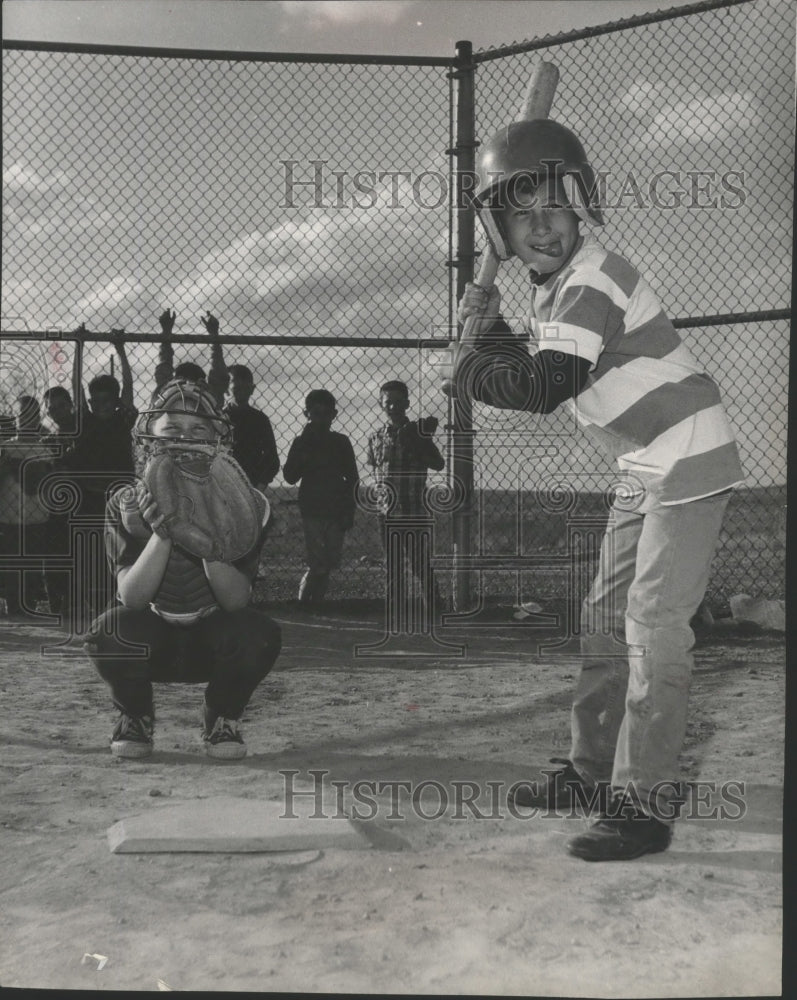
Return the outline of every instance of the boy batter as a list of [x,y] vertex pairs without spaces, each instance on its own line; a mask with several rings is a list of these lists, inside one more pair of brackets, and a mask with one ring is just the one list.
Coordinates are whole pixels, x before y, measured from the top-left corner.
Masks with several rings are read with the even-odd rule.
[[[604,791],[602,815],[588,832],[570,841],[569,852],[588,861],[623,860],[666,849],[671,840],[678,758],[685,734],[694,637],[689,622],[703,598],[730,491],[744,480],[737,449],[716,385],[686,349],[650,287],[629,262],[581,231],[581,224],[602,225],[600,209],[588,198],[596,180],[578,138],[555,121],[514,122],[481,147],[478,170],[477,209],[499,258],[515,255],[529,270],[531,297],[526,332],[537,345],[533,354],[525,346],[468,345],[459,353],[453,378],[455,392],[497,407],[549,414],[563,403],[573,410],[585,431],[628,474],[632,495],[616,499],[603,542],[597,576],[582,608],[581,639],[582,666],[572,705],[570,757],[541,781],[521,786],[513,798],[518,805],[571,808],[576,799],[599,802]],[[500,293],[469,284],[459,306],[459,320],[478,316],[477,335],[510,330],[500,315]]]

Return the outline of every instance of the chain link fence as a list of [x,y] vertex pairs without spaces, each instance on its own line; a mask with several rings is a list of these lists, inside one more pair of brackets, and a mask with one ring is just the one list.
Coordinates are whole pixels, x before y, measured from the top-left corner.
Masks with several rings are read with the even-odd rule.
[[[106,331],[124,328],[138,407],[149,398],[157,355],[158,316],[167,307],[177,312],[175,361],[210,362],[200,317],[209,311],[219,318],[226,362],[250,366],[256,382],[251,404],[270,416],[282,462],[303,424],[303,400],[309,389],[328,388],[339,400],[335,428],[350,437],[363,475],[368,434],[381,423],[377,388],[390,378],[410,384],[411,414],[439,416],[438,444],[447,452],[445,401],[438,391],[432,354],[451,337],[456,256],[452,181],[457,71],[455,60],[390,60],[162,52],[6,43],[3,56],[4,230],[0,412],[10,413],[20,391],[40,396],[50,384],[71,385],[74,344],[68,333],[84,322],[83,381],[116,365]],[[790,299],[793,5],[757,0],[575,38],[563,35],[475,55],[476,135],[483,138],[514,116],[533,66],[541,57],[557,62],[562,77],[551,114],[578,131],[605,184],[605,245],[625,253],[646,275],[697,356],[718,379],[740,441],[749,484],[733,500],[708,595],[719,604],[738,591],[779,598],[784,590],[786,376],[788,321],[757,315],[785,308]],[[478,548],[483,555],[527,558],[528,566],[484,572],[481,588],[496,599],[522,600],[562,591],[562,573],[554,565],[567,543],[567,518],[605,519],[600,497],[614,472],[559,414],[547,419],[543,436],[531,417],[475,409]],[[264,594],[274,601],[295,596],[305,557],[295,492],[277,477],[270,490],[277,516],[264,559]],[[329,596],[381,596],[385,582],[376,520],[360,512]],[[499,278],[508,318],[522,316],[526,290],[522,268],[509,264]],[[579,504],[565,513],[544,501],[545,491],[564,481]],[[437,517],[435,550],[442,557],[452,553],[451,517]]]

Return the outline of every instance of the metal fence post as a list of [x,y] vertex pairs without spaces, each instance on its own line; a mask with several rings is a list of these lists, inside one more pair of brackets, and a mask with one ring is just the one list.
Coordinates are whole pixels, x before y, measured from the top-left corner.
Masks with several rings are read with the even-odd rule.
[[[456,271],[456,302],[460,300],[466,283],[474,279],[474,212],[463,186],[475,169],[475,70],[471,41],[459,41],[456,45],[456,68],[454,72],[457,83],[456,108],[456,253],[454,264]],[[471,604],[472,592],[471,572],[463,567],[461,560],[473,554],[472,521],[474,482],[472,413],[469,400],[458,400],[453,410],[452,476],[461,486],[462,503],[453,515],[453,545],[454,549],[453,598],[454,609],[460,612],[468,610]],[[462,329],[460,324],[456,335],[459,339]]]

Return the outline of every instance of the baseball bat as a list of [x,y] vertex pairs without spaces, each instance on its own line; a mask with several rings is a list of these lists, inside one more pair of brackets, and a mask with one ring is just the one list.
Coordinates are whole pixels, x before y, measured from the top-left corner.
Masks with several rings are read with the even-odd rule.
[[[518,120],[546,119],[549,115],[559,80],[558,67],[553,62],[542,61],[535,68],[530,78],[525,97]],[[483,257],[475,283],[488,291],[493,285],[501,262],[488,244]],[[463,340],[471,319],[466,322],[463,332]]]
[[[558,67],[552,62],[542,61],[535,68],[530,78],[525,97],[518,120],[547,119],[552,105],[559,79]],[[501,263],[489,243],[485,250],[475,282],[482,288],[489,291],[493,286]],[[474,330],[478,323],[478,317],[470,317],[465,322],[460,343],[468,343],[474,340]]]

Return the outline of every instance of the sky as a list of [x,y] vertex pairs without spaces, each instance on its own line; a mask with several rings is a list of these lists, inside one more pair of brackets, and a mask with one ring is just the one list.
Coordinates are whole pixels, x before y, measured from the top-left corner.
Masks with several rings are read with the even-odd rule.
[[3,0],[3,32],[5,38],[73,42],[198,48],[213,50],[452,56],[457,40],[470,40],[475,48],[489,47],[582,28],[685,4],[691,0],[468,0],[226,0]]
[[[166,305],[178,311],[177,333],[201,334],[200,313],[210,309],[222,318],[222,332],[282,336],[361,336],[411,338],[448,334],[448,206],[435,197],[435,179],[447,176],[448,86],[445,68],[210,62],[140,58],[7,53],[4,75],[4,327],[66,331],[85,321],[90,329],[156,333],[158,314]],[[552,50],[562,73],[553,111],[582,135],[593,162],[612,168],[613,195],[632,165],[644,193],[652,170],[677,171],[682,189],[690,171],[718,177],[746,168],[747,204],[739,212],[657,211],[627,199],[608,213],[603,240],[631,254],[674,317],[782,306],[790,300],[792,87],[782,85],[792,57],[789,32],[764,0],[729,15],[722,46],[715,45],[719,15],[703,18],[704,34],[674,20],[638,33],[623,32]],[[269,2],[142,0],[4,0],[4,38],[218,50],[452,56],[455,40],[470,39],[476,49],[598,24],[662,7],[638,0],[437,2]],[[264,377],[252,402],[270,411],[282,450],[289,444],[308,380],[336,379],[343,411],[353,427],[371,419],[374,393],[385,370],[412,383],[416,405],[436,406],[433,369],[414,353],[316,350],[261,348],[254,359]],[[785,466],[786,367],[770,360],[786,352],[786,323],[757,327],[769,369],[749,373],[745,394],[736,391],[741,346],[729,348],[725,330],[709,331],[696,346],[713,365],[753,461],[777,479]],[[533,60],[528,54],[484,63],[477,76],[477,132],[482,136],[512,117]],[[500,276],[507,316],[523,315],[526,276],[508,263]],[[360,171],[409,171],[373,185],[373,199],[354,203],[350,178]],[[479,412],[485,442],[490,434],[528,436],[523,419]],[[5,349],[5,387],[27,378],[24,358]],[[147,386],[152,357],[131,345],[138,389]],[[326,162],[323,198],[316,203],[308,183],[317,156]],[[87,351],[87,376],[108,368],[106,345]],[[287,162],[304,183],[291,208],[285,204]],[[586,464],[578,445],[567,446],[571,469]],[[775,402],[759,417],[759,383]],[[336,193],[335,172],[347,178],[344,197]],[[291,420],[274,419],[274,410],[289,410]],[[766,61],[752,47],[766,42]],[[431,178],[423,191],[412,178]]]

